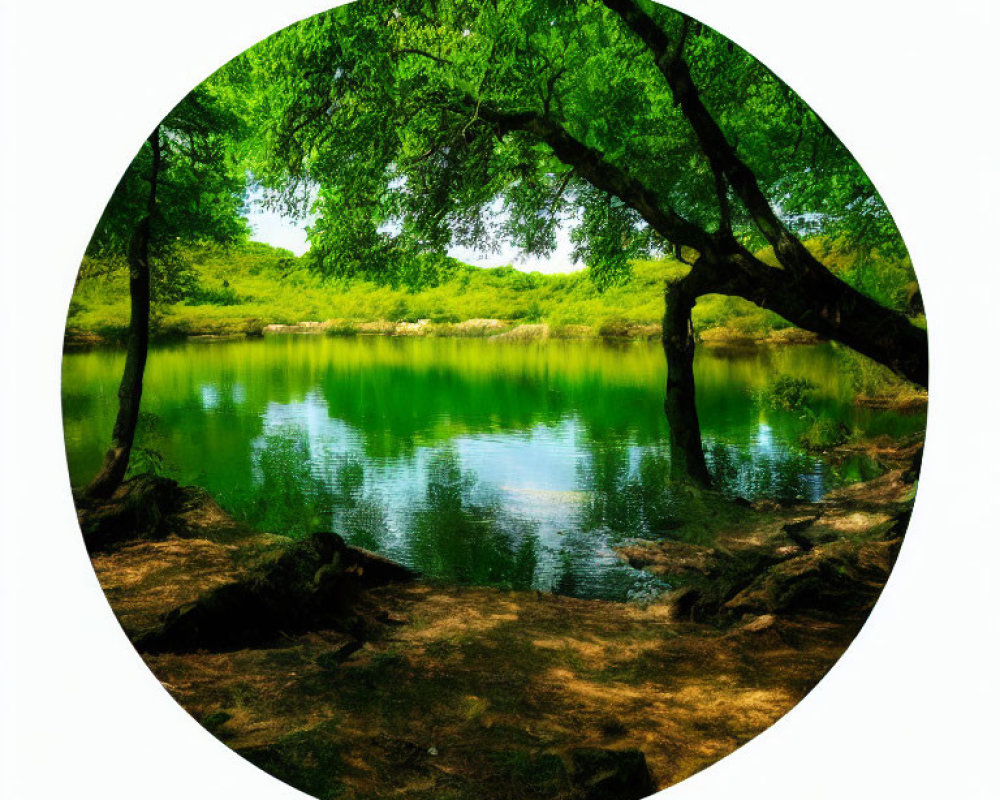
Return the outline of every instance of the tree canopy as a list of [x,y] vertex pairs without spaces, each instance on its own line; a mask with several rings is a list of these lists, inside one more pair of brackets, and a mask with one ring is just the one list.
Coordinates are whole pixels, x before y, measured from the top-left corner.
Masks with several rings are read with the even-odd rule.
[[[837,340],[917,383],[927,384],[926,334],[905,316],[836,276],[803,242],[808,229],[884,252],[905,252],[888,212],[870,181],[833,133],[780,79],[727,39],[681,13],[641,0],[359,0],[299,23],[250,50],[230,73],[251,88],[249,106],[263,123],[257,149],[262,180],[290,197],[303,186],[316,186],[319,218],[311,232],[312,258],[319,267],[392,275],[414,253],[440,253],[450,244],[487,247],[501,237],[531,253],[551,252],[559,220],[575,216],[576,255],[586,262],[599,285],[625,280],[635,256],[669,248],[692,264],[690,272],[666,288],[663,338],[668,367],[666,402],[672,443],[696,481],[710,483],[694,402],[692,308],[700,295],[719,293],[742,297],[822,336]],[[776,265],[756,255],[763,244],[772,250]]]
[[[393,271],[414,252],[440,252],[453,243],[488,248],[501,238],[530,253],[551,253],[559,220],[573,220],[575,254],[601,283],[627,278],[630,260],[654,250],[685,247],[701,250],[705,237],[727,227],[751,250],[774,242],[752,207],[736,201],[737,189],[714,165],[676,81],[664,72],[663,57],[680,56],[702,105],[736,155],[748,167],[772,216],[792,229],[846,238],[851,245],[900,254],[902,243],[876,190],[838,139],[793,91],[758,61],[716,32],[660,5],[571,0],[361,0],[299,22],[250,50],[233,70],[252,89],[251,111],[263,124],[256,172],[267,184],[290,192],[315,184],[319,219],[312,231],[313,257],[329,270]],[[663,52],[630,26],[635,14],[648,18]]]
[[[234,243],[246,237],[248,226],[243,216],[246,175],[237,155],[237,144],[246,136],[243,118],[214,94],[205,83],[188,94],[157,127],[128,166],[104,210],[88,246],[87,255],[108,265],[125,264],[137,229],[145,218],[149,217],[149,260],[154,298],[173,300],[186,290],[188,276],[181,246],[201,242]],[[151,189],[155,181],[155,199],[150,205]]]

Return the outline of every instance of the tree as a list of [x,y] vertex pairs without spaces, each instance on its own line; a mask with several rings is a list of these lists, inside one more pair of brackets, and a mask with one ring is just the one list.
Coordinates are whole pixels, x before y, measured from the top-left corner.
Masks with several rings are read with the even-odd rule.
[[246,224],[240,216],[244,184],[229,153],[228,144],[239,129],[239,119],[216,101],[209,88],[203,85],[189,95],[153,130],[119,182],[88,245],[87,256],[113,264],[125,262],[129,275],[130,316],[125,364],[118,392],[119,406],[108,450],[101,468],[84,492],[95,499],[110,496],[125,479],[137,428],[149,339],[151,298],[155,293],[169,298],[175,282],[185,266],[179,249],[182,244],[209,240],[228,244],[245,236]]
[[[576,216],[576,257],[585,260],[599,286],[628,279],[630,260],[653,251],[672,251],[691,265],[688,273],[666,287],[663,344],[669,368],[665,404],[677,462],[696,483],[710,484],[695,406],[691,310],[700,295],[718,293],[744,298],[822,336],[841,342],[918,384],[927,383],[926,333],[898,310],[881,304],[837,275],[803,241],[807,233],[825,234],[888,256],[906,252],[881,198],[856,162],[822,121],[779,79],[724,37],[681,14],[640,0],[362,0],[290,27],[248,52],[240,63],[265,124],[260,172],[266,183],[288,193],[315,184],[320,217],[312,231],[312,258],[318,263],[359,261],[391,268],[393,253],[440,252],[451,243],[485,247],[504,236],[531,253],[552,252],[559,221]],[[774,264],[756,254],[766,247],[773,253]]]

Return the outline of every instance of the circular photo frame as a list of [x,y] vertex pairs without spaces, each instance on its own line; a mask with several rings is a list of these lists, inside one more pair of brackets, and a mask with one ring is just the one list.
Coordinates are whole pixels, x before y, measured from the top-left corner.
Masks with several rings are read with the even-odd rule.
[[717,762],[784,716],[830,669],[862,627],[898,556],[916,493],[926,422],[928,355],[923,301],[906,247],[878,191],[836,135],[780,78],[726,37],[687,15],[644,0],[544,0],[356,2],[304,19],[252,47],[196,87],[151,131],[118,183],[84,255],[66,325],[62,402],[68,462],[83,539],[112,610],[148,667],[201,726],[259,768],[316,798],[643,798]]

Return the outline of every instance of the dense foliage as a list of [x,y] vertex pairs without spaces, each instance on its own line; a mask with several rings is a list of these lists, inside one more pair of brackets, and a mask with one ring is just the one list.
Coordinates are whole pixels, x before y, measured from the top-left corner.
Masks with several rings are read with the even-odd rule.
[[[244,131],[240,117],[214,96],[207,85],[200,86],[183,99],[159,125],[156,134],[158,150],[155,209],[149,225],[149,257],[154,301],[178,301],[197,289],[182,245],[208,241],[229,245],[244,240],[249,229],[243,216],[245,179],[233,147]],[[130,244],[140,222],[148,213],[148,199],[154,166],[152,144],[147,140],[129,165],[106,206],[90,242],[81,271],[83,277],[125,267]]]
[[[650,52],[604,3],[561,0],[404,0],[360,0],[298,23],[257,46],[227,70],[226,79],[264,126],[258,133],[256,169],[259,177],[291,198],[307,196],[314,186],[319,219],[311,232],[312,257],[325,273],[393,276],[412,262],[413,252],[442,252],[449,243],[488,247],[502,238],[533,254],[552,251],[557,224],[571,220],[577,257],[589,266],[598,285],[618,283],[629,274],[631,260],[682,242],[667,242],[637,210],[562,158],[540,119],[626,174],[641,174],[643,184],[684,223],[711,232],[722,225],[721,212],[752,250],[768,244],[745,207],[727,200],[720,208],[719,187],[705,152]],[[797,231],[830,234],[861,248],[899,257],[903,247],[878,194],[849,153],[799,97],[762,65],[720,34],[664,7],[642,5],[681,48],[705,102],[784,220]]]
[[[308,259],[261,243],[249,242],[236,246],[183,246],[178,256],[191,266],[184,296],[156,304],[153,322],[154,334],[164,336],[209,333],[258,332],[264,324],[336,319],[352,322],[430,320],[436,323],[457,323],[468,319],[496,318],[515,323],[545,322],[554,327],[589,325],[593,333],[661,322],[663,311],[661,292],[664,282],[688,269],[674,259],[634,261],[632,278],[626,285],[599,290],[587,269],[567,274],[526,273],[511,267],[480,269],[452,260],[443,273],[424,285],[389,285],[361,276],[325,276],[314,271]],[[68,324],[71,328],[97,332],[117,339],[127,328],[129,310],[126,268],[95,259],[74,291]],[[693,313],[696,331],[724,326],[752,336],[788,326],[788,322],[739,298],[711,295],[701,298]],[[830,257],[841,273],[881,274],[886,297],[899,298],[892,306],[905,310],[912,275],[905,264],[863,261],[856,253],[837,252]],[[818,242],[809,245],[818,251],[826,249]]]

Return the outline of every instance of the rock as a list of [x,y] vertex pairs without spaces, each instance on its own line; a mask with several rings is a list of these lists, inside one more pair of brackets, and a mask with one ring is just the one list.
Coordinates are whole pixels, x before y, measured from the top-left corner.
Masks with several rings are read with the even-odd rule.
[[206,538],[214,542],[223,543],[246,539],[255,535],[247,525],[234,519],[223,509],[207,491],[198,487],[181,487],[179,496],[170,519],[170,533],[180,538]]
[[421,336],[426,333],[428,324],[430,323],[430,319],[421,319],[414,323],[406,322],[397,322],[393,333],[397,336]]
[[643,752],[637,749],[617,750],[594,748],[577,748],[569,751],[570,779],[574,787],[578,789],[583,800],[638,800],[652,794],[655,789]]
[[358,635],[364,626],[354,612],[361,591],[369,587],[413,579],[416,573],[389,560],[349,546],[335,533],[317,533],[305,540],[296,543],[253,571],[244,579],[223,585],[166,614],[159,627],[138,638],[134,645],[142,652],[193,652],[199,650],[231,650],[268,643],[280,635],[329,628]]
[[766,650],[772,648],[779,647],[785,642],[779,617],[773,614],[765,614],[757,616],[747,615],[740,624],[725,634],[725,638],[738,640],[740,648],[747,652],[751,652],[756,649]]
[[383,320],[378,321],[366,322],[359,323],[356,327],[359,334],[364,335],[390,335],[394,333],[396,328],[395,323]]
[[363,579],[364,584],[370,586],[406,582],[414,579],[418,575],[415,571],[384,556],[358,547],[347,547],[349,568],[353,568]]
[[777,618],[772,614],[765,614],[753,618],[741,627],[740,631],[748,633],[760,633],[774,627]]
[[108,343],[106,338],[94,332],[71,328],[67,328],[64,335],[64,341],[63,345],[65,350],[85,349],[104,345]]
[[499,332],[506,327],[506,323],[499,319],[474,318],[452,325],[450,329],[452,334],[462,336],[485,336]]
[[703,571],[694,571],[682,577],[684,584],[667,596],[666,603],[672,607],[673,618],[695,622],[723,621],[731,617],[732,613],[726,606],[727,602],[761,575],[781,561],[783,557],[770,547],[753,547],[729,552],[712,549],[710,559],[705,563]]
[[730,347],[734,348],[745,347],[751,347],[757,344],[757,337],[749,333],[730,327],[720,326],[704,330],[697,333],[697,339],[701,344],[711,347]]
[[160,539],[166,538],[175,528],[173,517],[180,510],[186,496],[185,492],[174,480],[152,475],[141,475],[124,482],[108,500],[93,501],[81,497],[78,502],[78,519],[88,553],[101,552],[125,541]]
[[813,345],[822,341],[821,337],[810,331],[795,327],[773,330],[767,335],[765,340],[767,344],[774,345],[789,345],[793,344],[800,345]]
[[639,542],[617,548],[618,555],[636,569],[643,569],[660,577],[671,576],[704,575],[709,573],[716,564],[718,554],[714,549],[682,542],[665,540],[656,542]]
[[782,526],[783,531],[795,545],[805,552],[811,551],[815,543],[804,533],[820,519],[820,515],[812,515],[812,516],[800,518],[786,523]]
[[325,332],[324,324],[318,321],[304,321],[293,325],[277,324],[266,325],[262,330],[262,334],[319,334]]
[[736,327],[720,326],[701,331],[698,335],[699,341],[708,346],[742,348],[760,346],[813,345],[823,340],[819,336],[811,332],[794,327],[775,330],[769,332],[759,331],[746,331]]
[[693,619],[695,612],[702,598],[702,593],[693,586],[688,585],[670,592],[665,599],[665,603],[670,607],[670,616],[675,619],[683,620]]
[[881,541],[865,542],[838,541],[827,545],[818,546],[809,552],[774,565],[723,605],[726,610],[737,613],[769,614],[805,611],[839,613],[863,610],[874,602],[888,576],[897,543]]
[[508,331],[494,335],[490,337],[493,340],[530,341],[543,341],[549,338],[550,330],[548,324],[522,324]]
[[195,334],[187,336],[187,340],[193,343],[207,343],[219,341],[224,341],[243,340],[247,338],[247,333],[226,333],[210,334]]

